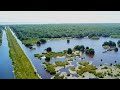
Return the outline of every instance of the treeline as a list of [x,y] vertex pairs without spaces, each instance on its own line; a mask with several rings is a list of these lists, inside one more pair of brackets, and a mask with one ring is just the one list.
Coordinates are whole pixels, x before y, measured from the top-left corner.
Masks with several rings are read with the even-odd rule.
[[0,26],[0,47],[2,43],[2,32],[3,26]]
[[49,24],[33,25],[10,25],[10,26],[16,34],[19,39],[22,40],[27,40],[31,38],[62,38],[66,37],[81,38],[88,36],[90,38],[94,36],[111,37],[109,36],[119,37],[120,35],[120,24],[116,23],[112,24],[113,23],[109,24],[105,24],[104,23],[100,24]]

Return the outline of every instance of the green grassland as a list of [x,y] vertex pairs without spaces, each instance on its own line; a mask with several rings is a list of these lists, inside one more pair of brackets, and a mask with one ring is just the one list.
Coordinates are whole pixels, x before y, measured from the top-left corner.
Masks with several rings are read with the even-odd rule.
[[16,79],[39,79],[38,75],[35,73],[34,69],[31,64],[29,60],[23,51],[20,46],[17,42],[15,38],[12,34],[10,30],[9,29],[8,27],[6,31],[9,47],[10,49],[9,53],[10,51],[10,56],[12,59],[12,63],[14,67],[14,71]]

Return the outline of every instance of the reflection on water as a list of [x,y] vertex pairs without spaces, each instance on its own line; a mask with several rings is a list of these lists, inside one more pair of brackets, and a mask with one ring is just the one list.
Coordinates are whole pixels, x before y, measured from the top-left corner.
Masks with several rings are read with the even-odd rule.
[[12,62],[12,61],[9,56],[9,50],[8,43],[5,31],[3,31],[2,41],[2,45],[0,47],[0,79],[14,79],[14,75],[12,71],[13,71]]

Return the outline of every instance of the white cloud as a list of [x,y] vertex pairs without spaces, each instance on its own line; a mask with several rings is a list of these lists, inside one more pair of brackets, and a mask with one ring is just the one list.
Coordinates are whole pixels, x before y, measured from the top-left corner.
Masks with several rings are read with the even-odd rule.
[[31,23],[120,23],[120,11],[0,11],[0,22],[5,22],[12,23],[17,22],[15,23],[19,22],[26,23],[24,22]]

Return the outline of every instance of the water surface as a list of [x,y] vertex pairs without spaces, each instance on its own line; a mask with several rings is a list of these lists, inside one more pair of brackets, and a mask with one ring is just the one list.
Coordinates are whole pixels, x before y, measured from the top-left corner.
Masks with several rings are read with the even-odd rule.
[[13,70],[12,61],[9,56],[9,50],[8,43],[6,35],[6,33],[3,29],[2,43],[2,45],[0,47],[0,79],[14,79],[14,75]]

